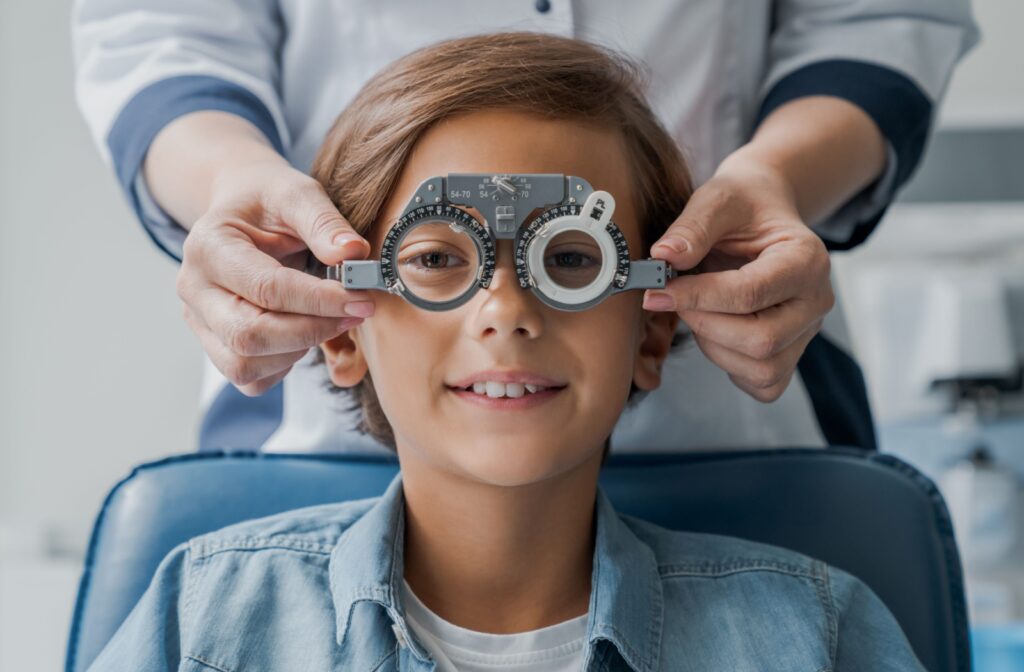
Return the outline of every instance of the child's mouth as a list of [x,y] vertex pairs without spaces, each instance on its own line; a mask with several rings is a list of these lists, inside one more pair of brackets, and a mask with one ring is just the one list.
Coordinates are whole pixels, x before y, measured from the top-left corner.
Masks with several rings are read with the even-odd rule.
[[532,408],[543,404],[551,400],[563,391],[567,386],[560,386],[546,387],[513,383],[489,383],[477,383],[467,389],[459,387],[448,387],[456,396],[468,402],[484,408],[495,410],[516,410]]
[[485,408],[496,410],[516,410],[536,407],[558,396],[568,386],[560,381],[525,371],[491,370],[478,373],[447,386],[455,395],[469,403]]

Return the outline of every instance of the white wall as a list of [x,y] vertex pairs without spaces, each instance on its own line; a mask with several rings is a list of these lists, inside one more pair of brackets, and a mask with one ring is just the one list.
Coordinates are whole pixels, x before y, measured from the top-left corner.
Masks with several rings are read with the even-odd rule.
[[12,536],[25,520],[53,523],[73,546],[86,532],[107,488],[133,464],[161,455],[190,450],[194,442],[201,351],[183,322],[174,284],[177,265],[160,254],[134,220],[109,170],[102,164],[74,104],[69,34],[70,0],[0,1],[0,369],[0,535],[0,546],[27,543]]
[[1024,0],[971,0],[975,15],[982,32],[982,41],[962,62],[954,74],[939,120],[941,127],[1024,126],[1024,48],[1021,44],[1021,31],[1024,26]]
[[73,103],[69,32],[70,0],[0,0],[0,670],[60,670],[83,549],[94,517],[108,488],[135,463],[193,448],[201,352],[180,317],[181,309],[173,288],[177,265],[161,256],[132,217],[108,169],[101,162]]

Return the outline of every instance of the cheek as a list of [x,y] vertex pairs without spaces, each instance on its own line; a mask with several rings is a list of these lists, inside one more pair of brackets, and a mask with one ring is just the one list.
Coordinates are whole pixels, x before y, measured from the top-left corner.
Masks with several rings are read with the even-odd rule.
[[437,396],[430,391],[442,385],[443,379],[437,363],[445,361],[446,346],[453,341],[446,321],[431,313],[417,309],[398,297],[388,295],[377,298],[375,314],[362,325],[362,343],[368,366],[381,406],[390,418],[416,417],[416,409],[427,404]]
[[[612,403],[624,402],[632,381],[634,361],[640,338],[641,299],[628,292],[607,299],[593,309],[580,314],[581,320],[574,329],[573,348],[580,356],[586,371],[587,391]],[[622,392],[622,399],[611,392]]]

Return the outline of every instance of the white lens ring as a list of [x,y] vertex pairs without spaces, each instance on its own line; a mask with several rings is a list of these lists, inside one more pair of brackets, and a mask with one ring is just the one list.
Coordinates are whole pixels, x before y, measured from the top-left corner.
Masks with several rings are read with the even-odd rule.
[[[528,264],[536,290],[545,302],[565,310],[579,310],[601,301],[612,289],[612,285],[618,266],[618,253],[612,237],[604,226],[578,214],[560,216],[549,221],[542,231],[529,241],[527,250]],[[598,245],[601,251],[601,267],[594,280],[581,288],[566,288],[552,280],[544,264],[544,255],[549,244],[560,234],[569,231],[578,231],[589,235]]]

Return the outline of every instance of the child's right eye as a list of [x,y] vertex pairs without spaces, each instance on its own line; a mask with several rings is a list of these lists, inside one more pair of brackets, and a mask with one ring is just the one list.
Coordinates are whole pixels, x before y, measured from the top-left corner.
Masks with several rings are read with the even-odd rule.
[[440,235],[427,237],[430,232],[423,227],[413,233],[417,238],[402,247],[398,255],[397,273],[407,291],[423,300],[441,302],[454,300],[472,286],[478,269],[471,240],[462,234],[457,235],[467,239],[468,245],[453,244],[449,239],[453,233],[448,226],[434,230]]
[[442,251],[428,251],[406,259],[401,262],[404,265],[409,265],[418,270],[441,270],[466,265],[465,261],[456,255],[446,253]]

